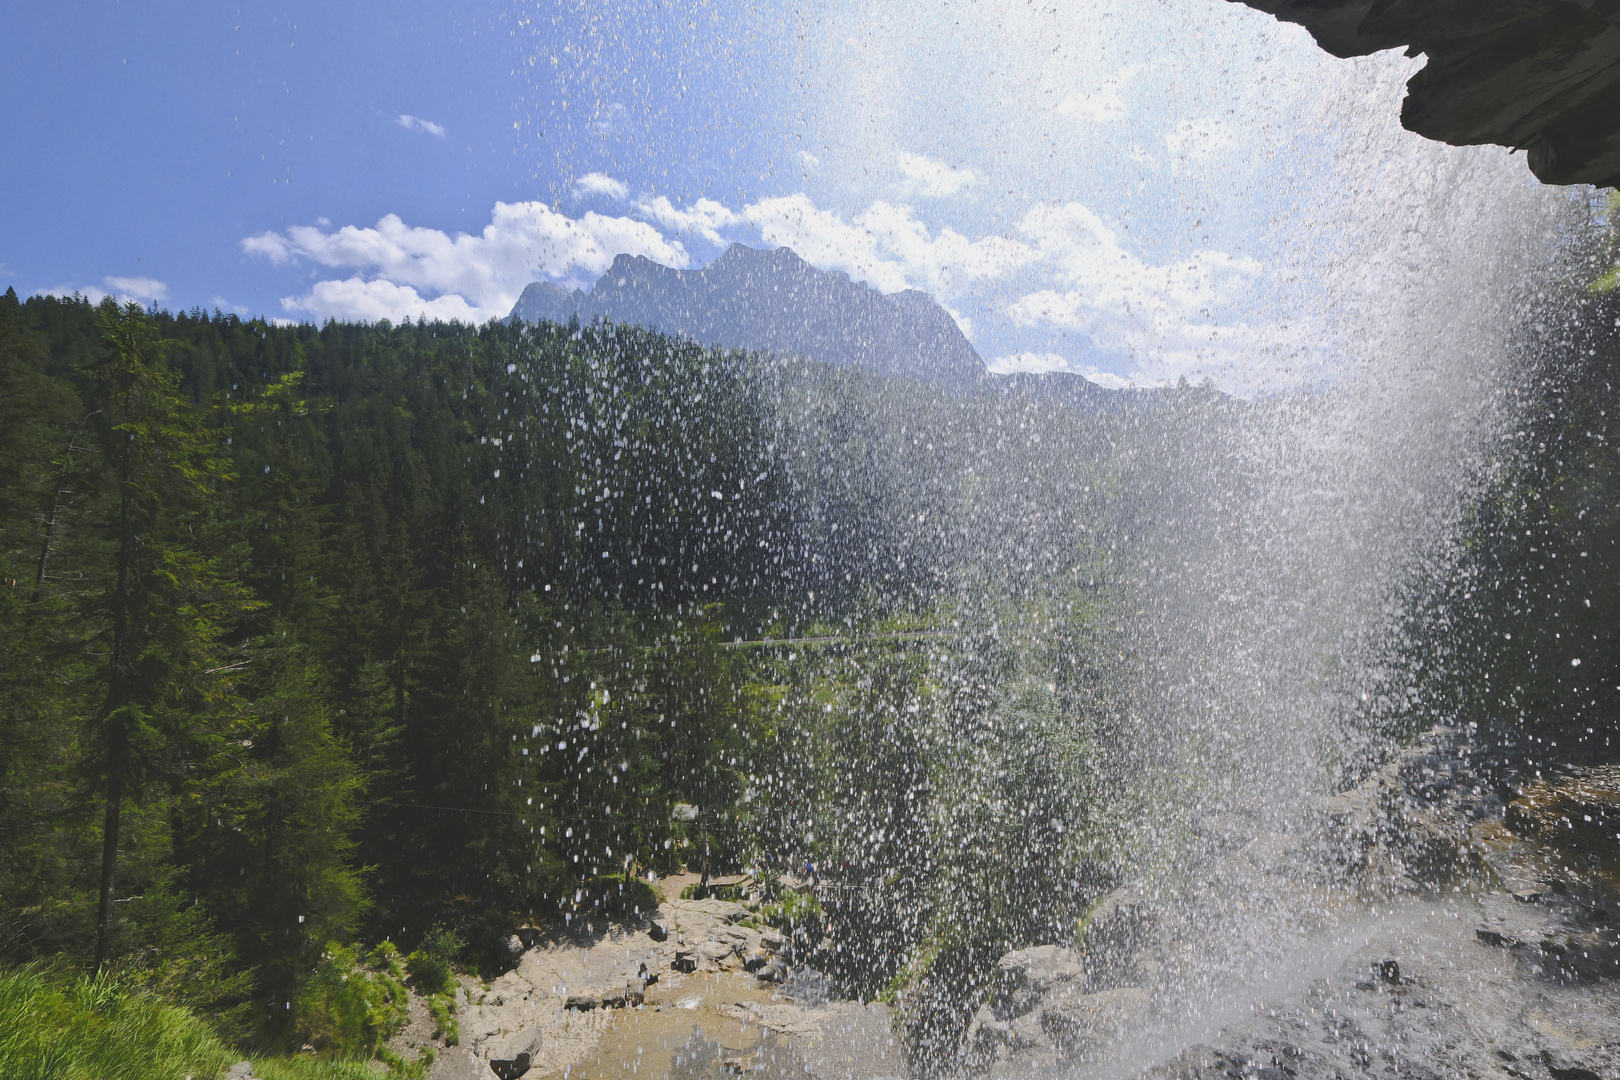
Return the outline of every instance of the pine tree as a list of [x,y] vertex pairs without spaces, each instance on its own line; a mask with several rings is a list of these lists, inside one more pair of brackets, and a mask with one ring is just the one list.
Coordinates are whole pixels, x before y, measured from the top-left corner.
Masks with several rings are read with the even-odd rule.
[[220,674],[225,629],[252,605],[246,591],[202,549],[202,511],[231,476],[190,402],[180,395],[178,374],[167,366],[149,320],[138,305],[104,305],[99,313],[103,349],[91,371],[94,426],[101,446],[107,502],[104,532],[112,564],[99,601],[108,658],[100,674],[101,699],[91,719],[92,770],[104,803],[94,962],[99,970],[111,961],[114,947],[114,892],[125,800],[141,801],[151,784],[211,736],[210,721],[233,703],[231,686]]

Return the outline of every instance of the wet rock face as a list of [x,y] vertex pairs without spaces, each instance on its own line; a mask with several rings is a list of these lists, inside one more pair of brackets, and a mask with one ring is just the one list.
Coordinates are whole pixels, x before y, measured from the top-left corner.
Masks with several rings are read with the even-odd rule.
[[1234,0],[1306,28],[1323,49],[1341,58],[1406,46],[1410,55],[1426,54],[1430,62],[1410,80],[1402,112],[1402,125],[1418,134],[1454,145],[1496,144],[1527,150],[1531,171],[1546,184],[1620,185],[1620,4],[1610,0]]

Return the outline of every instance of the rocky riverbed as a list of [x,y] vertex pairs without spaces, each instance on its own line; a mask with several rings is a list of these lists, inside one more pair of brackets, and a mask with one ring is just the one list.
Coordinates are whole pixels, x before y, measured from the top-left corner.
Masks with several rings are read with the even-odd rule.
[[[1470,730],[1436,730],[1413,744],[1354,789],[1318,802],[1305,829],[1281,836],[1239,819],[1210,824],[1211,889],[1245,883],[1229,900],[1202,905],[1215,921],[1182,918],[1146,886],[1123,886],[1095,908],[1078,940],[1019,949],[1000,958],[990,992],[956,1039],[950,1067],[958,1075],[999,1077],[1084,1076],[1200,1080],[1216,1077],[1517,1077],[1538,1080],[1620,1079],[1620,767],[1591,762],[1541,767]],[[439,1052],[433,1080],[505,1078],[716,1078],[740,1075],[860,1080],[909,1075],[905,1028],[887,1006],[836,1000],[826,979],[790,964],[793,943],[759,924],[747,906],[716,900],[672,900],[647,918],[566,926],[530,938],[513,969],[486,986],[468,981],[461,992],[461,1044]]]
[[748,1075],[862,1080],[903,1072],[903,1059],[885,1007],[830,999],[828,985],[811,971],[788,972],[788,940],[758,923],[747,906],[715,899],[665,901],[650,918],[565,926],[532,938],[512,969],[485,986],[468,980],[461,991],[461,1044],[441,1050],[430,1074],[432,1080],[485,1080],[494,1076],[592,1080],[633,1076],[661,1078]]

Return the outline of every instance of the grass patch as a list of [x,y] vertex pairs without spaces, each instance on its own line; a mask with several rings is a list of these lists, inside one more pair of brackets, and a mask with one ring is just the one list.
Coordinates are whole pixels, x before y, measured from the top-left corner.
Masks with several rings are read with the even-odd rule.
[[379,1080],[386,1075],[382,1066],[361,1058],[321,1059],[306,1055],[297,1055],[290,1057],[267,1057],[253,1059],[254,1076],[262,1080]]
[[0,1080],[176,1080],[180,1077],[214,1078],[238,1058],[196,1015],[110,977],[63,978],[36,966],[0,972]]
[[789,891],[781,894],[776,902],[763,905],[759,911],[759,917],[770,925],[790,933],[795,927],[807,925],[813,920],[819,919],[823,913],[820,903],[813,894]]

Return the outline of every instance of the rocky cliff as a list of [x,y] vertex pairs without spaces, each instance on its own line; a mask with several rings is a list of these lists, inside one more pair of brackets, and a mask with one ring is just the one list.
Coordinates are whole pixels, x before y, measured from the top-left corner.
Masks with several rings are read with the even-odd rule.
[[1410,80],[1402,112],[1402,124],[1413,132],[1454,145],[1497,144],[1526,150],[1531,171],[1546,184],[1620,185],[1620,0],[1234,0],[1306,28],[1323,49],[1339,57],[1359,56],[1398,47],[1429,57],[1427,65]]
[[574,315],[584,322],[599,317],[686,337],[710,345],[801,355],[832,364],[910,378],[959,390],[977,386],[985,377],[985,365],[948,312],[927,294],[913,290],[885,295],[838,272],[817,269],[786,247],[767,251],[735,244],[704,269],[675,270],[638,256],[620,255],[588,294],[538,282],[527,287],[512,312],[511,318],[564,322]]

